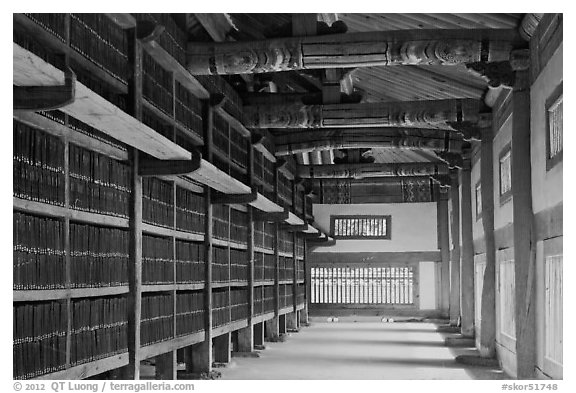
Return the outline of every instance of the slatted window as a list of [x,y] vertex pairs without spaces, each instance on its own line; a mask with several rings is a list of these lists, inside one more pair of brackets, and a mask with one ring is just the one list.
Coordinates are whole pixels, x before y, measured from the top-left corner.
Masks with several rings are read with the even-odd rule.
[[373,239],[390,239],[391,233],[390,227],[391,216],[331,216],[331,232],[334,238],[357,239],[364,239],[368,238]]
[[562,161],[563,143],[563,103],[562,82],[554,91],[546,102],[547,140],[547,171],[558,162]]
[[499,166],[500,200],[502,204],[508,201],[511,194],[511,189],[512,185],[511,180],[511,151],[510,146],[506,146],[500,155],[499,162]]
[[500,328],[500,332],[514,339],[516,335],[515,332],[515,285],[514,260],[509,260],[500,262],[499,267],[499,294]]
[[475,207],[476,216],[476,220],[478,220],[481,218],[482,208],[481,188],[481,184],[479,181],[476,185],[475,191],[476,209]]
[[400,305],[414,305],[414,267],[401,267],[360,267],[356,268],[344,267],[315,267],[311,269],[311,302],[321,304],[377,304]]
[[549,360],[557,364],[562,365],[563,353],[563,311],[562,307],[563,299],[563,255],[548,256],[545,261],[545,357]]

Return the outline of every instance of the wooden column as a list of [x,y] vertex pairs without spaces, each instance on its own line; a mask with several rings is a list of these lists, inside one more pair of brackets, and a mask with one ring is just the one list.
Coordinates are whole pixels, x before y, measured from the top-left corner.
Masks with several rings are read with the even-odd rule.
[[450,190],[451,214],[451,221],[450,223],[452,246],[450,261],[450,325],[456,326],[460,317],[460,295],[461,297],[460,279],[460,201],[458,175],[458,169],[450,169],[451,186]]
[[517,378],[526,379],[534,377],[536,362],[536,353],[535,284],[536,238],[534,228],[534,216],[532,208],[531,162],[530,145],[530,87],[528,71],[518,71],[516,75],[516,84],[513,90],[512,97],[513,110],[511,170],[513,208],[515,287],[515,313],[516,337]]
[[171,351],[155,357],[156,367],[155,373],[156,375],[156,379],[167,380],[177,380],[177,372],[176,351]]
[[[129,236],[129,262],[128,266],[129,282],[129,290],[127,306],[128,310],[128,346],[129,364],[124,370],[124,379],[131,379],[138,380],[140,376],[140,334],[142,284],[142,178],[138,175],[140,155],[138,150],[134,148],[129,150],[131,166],[131,179],[132,191],[130,201]],[[136,37],[136,28],[127,31],[129,50],[129,60],[132,67],[132,73],[129,88],[130,112],[136,119],[141,120],[142,116],[142,48],[140,42]]]
[[493,129],[484,129],[481,144],[481,185],[482,217],[486,254],[486,266],[484,272],[481,305],[480,347],[479,350],[481,357],[495,357],[496,312],[495,307],[495,286],[496,264],[495,238],[494,231],[494,186],[493,153]]
[[277,314],[276,316],[264,322],[264,335],[266,340],[271,341],[276,341],[278,338],[280,333],[279,328],[279,317]]
[[213,347],[214,345],[214,361],[221,363],[229,363],[231,358],[231,333],[229,332],[214,338]]
[[474,288],[474,254],[473,241],[472,208],[471,183],[471,160],[468,152],[464,157],[463,167],[460,172],[461,194],[461,254],[460,277],[461,299],[460,297],[461,317],[461,334],[465,337],[474,337],[474,319],[475,315]]
[[440,310],[443,316],[448,316],[450,303],[450,256],[448,212],[448,189],[444,187],[440,187],[437,203],[437,219],[438,245],[441,253],[440,280]]

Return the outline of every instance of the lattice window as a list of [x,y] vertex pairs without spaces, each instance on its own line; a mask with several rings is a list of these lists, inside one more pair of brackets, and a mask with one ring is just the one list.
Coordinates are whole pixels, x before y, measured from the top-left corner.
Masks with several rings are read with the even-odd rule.
[[414,279],[415,271],[414,267],[397,267],[387,266],[385,267],[317,267],[311,268],[311,302],[323,304],[377,304],[400,305],[414,305]]
[[548,360],[561,365],[563,362],[563,311],[562,307],[563,299],[563,255],[548,256],[545,261],[545,356]]
[[390,239],[391,235],[391,216],[387,215],[388,216],[331,216],[331,232],[334,238],[359,239]]
[[551,95],[546,102],[547,140],[547,171],[558,162],[562,161],[563,143],[563,101],[562,84],[560,84]]
[[500,187],[499,191],[501,204],[502,203],[506,202],[509,198],[511,194],[512,183],[511,180],[511,150],[509,145],[500,153],[499,164],[499,179]]

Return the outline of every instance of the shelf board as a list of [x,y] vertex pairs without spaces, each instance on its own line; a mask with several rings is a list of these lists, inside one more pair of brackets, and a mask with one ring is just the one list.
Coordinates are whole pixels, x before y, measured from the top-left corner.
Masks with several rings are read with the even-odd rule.
[[290,225],[303,225],[306,223],[302,219],[292,212],[289,212],[289,216],[287,220],[284,222]]
[[15,210],[46,216],[61,218],[68,218],[72,221],[121,228],[128,228],[128,219],[124,218],[76,210],[59,206],[13,197],[13,209]]
[[279,251],[278,254],[281,257],[293,258],[293,253],[289,252],[287,252]]
[[201,342],[205,341],[205,334],[203,330],[198,332],[153,344],[141,347],[139,351],[139,356],[140,360],[147,359],[165,353],[169,352]]
[[254,282],[254,286],[270,286],[275,284],[275,281],[273,280],[259,280]]
[[191,283],[175,284],[175,289],[180,291],[193,290],[203,290],[205,286],[203,282],[201,283]]
[[146,292],[166,292],[176,290],[176,284],[172,283],[168,284],[142,284],[141,288],[143,293]]
[[115,77],[99,66],[88,59],[54,35],[48,31],[24,14],[18,14],[13,14],[14,28],[25,32],[31,35],[43,45],[49,48],[53,51],[67,56],[72,60],[77,63],[91,75],[103,81],[118,93],[123,94],[128,94],[128,85]]
[[120,27],[123,29],[127,29],[136,27],[136,20],[131,14],[127,13],[107,13],[103,15],[105,15],[109,18]]
[[213,245],[221,247],[228,247],[239,250],[247,250],[247,245],[230,240],[222,240],[224,239],[213,238],[212,241]]
[[177,230],[170,228],[159,226],[142,222],[142,232],[148,234],[161,236],[166,237],[174,237],[177,239],[191,241],[195,241],[199,242],[204,240],[204,236],[201,234],[193,233]]
[[34,128],[37,128],[51,135],[65,139],[69,142],[87,149],[100,153],[117,160],[123,161],[128,160],[128,152],[124,149],[119,148],[110,144],[74,130],[50,119],[37,113],[26,111],[14,110],[13,117],[18,121]]
[[264,314],[256,316],[255,315],[252,319],[252,321],[255,325],[255,323],[260,323],[268,320],[274,318],[275,314],[274,312],[269,312]]
[[248,320],[246,319],[242,319],[244,320],[235,321],[222,326],[217,327],[212,329],[212,336],[213,338],[229,332],[230,332],[244,328],[248,326]]
[[55,300],[71,298],[96,297],[116,295],[125,294],[129,292],[129,288],[126,284],[125,286],[98,287],[99,288],[82,288],[60,289],[38,290],[13,290],[13,302],[38,301],[51,300]]
[[283,212],[284,208],[269,199],[260,193],[257,193],[257,199],[253,202],[249,203],[249,205],[255,208],[264,212]]
[[264,254],[273,255],[275,253],[274,250],[270,249],[263,248],[255,246],[254,249],[255,252],[258,252]]
[[230,286],[229,284],[231,283],[227,282],[212,282],[211,287],[214,288],[226,288]]
[[152,40],[147,42],[142,41],[142,47],[146,50],[149,55],[153,57],[156,62],[166,70],[173,73],[174,77],[181,85],[187,89],[199,99],[210,99],[210,94],[196,79],[191,73],[187,70],[163,48],[162,48],[158,42]]
[[67,369],[33,378],[36,380],[71,380],[84,379],[110,370],[119,368],[127,365],[129,361],[128,352],[119,354],[87,363],[71,367]]
[[301,310],[305,308],[305,305],[302,303],[297,305],[297,310]]
[[279,280],[279,284],[282,285],[289,285],[294,283],[293,279],[287,279],[285,280]]
[[[74,102],[60,109],[62,111],[103,132],[158,159],[167,159],[182,160],[191,159],[191,153],[171,141],[123,111],[79,82],[75,83],[75,98]],[[64,72],[58,69],[27,50],[13,43],[13,84],[21,86],[39,86],[62,85],[64,81]]]
[[251,193],[251,187],[245,184],[225,173],[209,162],[202,158],[201,160],[199,168],[194,172],[184,175],[187,177],[195,181],[210,187],[225,194],[247,194]]
[[246,287],[248,286],[248,282],[244,281],[238,281],[232,282],[233,281],[229,282],[229,286],[232,287]]
[[294,310],[294,309],[293,305],[287,307],[279,309],[278,314],[281,315],[293,312]]

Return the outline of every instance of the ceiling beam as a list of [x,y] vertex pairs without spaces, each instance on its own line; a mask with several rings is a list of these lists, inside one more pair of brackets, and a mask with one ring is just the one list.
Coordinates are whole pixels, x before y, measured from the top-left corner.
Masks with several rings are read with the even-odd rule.
[[400,163],[344,164],[322,165],[311,165],[305,166],[299,165],[297,169],[297,175],[301,178],[321,178],[332,179],[336,178],[345,179],[351,178],[358,179],[373,177],[410,176],[422,176],[441,175],[450,173],[447,165],[443,163],[425,163],[419,162],[417,163]]
[[244,106],[245,120],[245,125],[250,128],[314,128],[337,127],[414,127],[451,129],[448,123],[466,121],[475,124],[478,120],[481,101],[473,99],[446,99],[448,100],[383,102],[375,103],[311,105],[296,104],[292,105],[252,105]]
[[266,73],[271,72],[311,69],[340,68],[399,65],[428,65],[432,64],[447,65],[485,61],[508,61],[511,49],[527,45],[521,38],[517,29],[436,29],[432,30],[406,30],[333,34],[318,36],[276,38],[256,41],[208,43],[190,42],[188,46],[188,68],[191,73],[197,75]]
[[461,134],[451,131],[425,129],[425,131],[432,131],[433,137],[424,137],[419,135],[419,129],[401,128],[380,129],[374,128],[368,128],[362,133],[354,129],[337,129],[326,132],[315,131],[281,135],[275,137],[276,154],[278,156],[323,151],[333,149],[390,148],[413,150],[425,150],[435,152],[442,152],[461,153],[463,140]]

